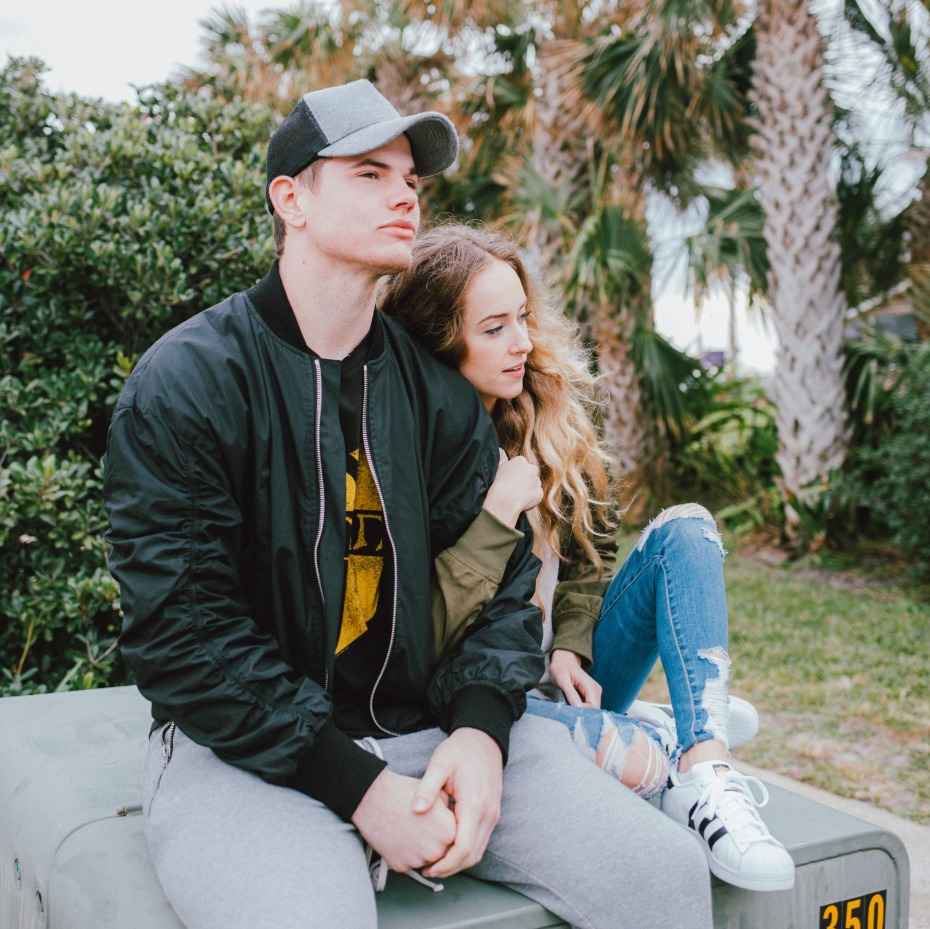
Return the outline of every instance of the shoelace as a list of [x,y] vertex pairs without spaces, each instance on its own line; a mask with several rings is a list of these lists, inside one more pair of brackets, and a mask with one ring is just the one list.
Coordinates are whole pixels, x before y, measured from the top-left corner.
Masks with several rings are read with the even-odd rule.
[[[769,841],[770,833],[756,810],[765,806],[769,800],[768,790],[758,778],[731,770],[715,778],[704,790],[697,801],[696,810],[702,818],[712,819],[719,813],[725,820],[729,832],[740,830],[740,838],[748,842]],[[758,799],[753,792],[754,786],[760,791]]]
[[[372,886],[377,894],[385,890],[389,870],[389,866],[382,856],[369,844],[365,843],[364,849]],[[410,878],[435,892],[444,891],[444,885],[426,878],[416,870],[410,870],[403,873]],[[371,737],[366,737],[355,741],[363,748],[383,760],[383,754],[377,740]]]

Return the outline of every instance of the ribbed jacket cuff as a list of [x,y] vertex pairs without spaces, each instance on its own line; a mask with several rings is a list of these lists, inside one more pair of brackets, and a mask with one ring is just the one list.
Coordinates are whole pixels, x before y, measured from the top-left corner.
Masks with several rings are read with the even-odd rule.
[[300,759],[296,772],[287,785],[325,804],[344,820],[349,822],[361,800],[373,782],[386,766],[386,762],[361,747],[330,722],[317,735],[312,748]]
[[471,685],[454,694],[448,716],[448,730],[450,734],[460,728],[475,728],[488,734],[500,747],[505,765],[508,757],[510,731],[514,721],[512,708],[507,698],[493,688],[483,685]]

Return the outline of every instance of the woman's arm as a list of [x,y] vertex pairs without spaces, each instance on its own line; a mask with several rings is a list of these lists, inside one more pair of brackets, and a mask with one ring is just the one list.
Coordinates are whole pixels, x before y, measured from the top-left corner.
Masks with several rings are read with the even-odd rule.
[[521,455],[509,460],[502,450],[497,474],[487,494],[481,512],[458,540],[435,558],[432,589],[433,655],[435,664],[442,660],[461,639],[465,632],[499,590],[508,562],[524,533],[515,527],[523,511],[538,504],[542,493],[538,470]]

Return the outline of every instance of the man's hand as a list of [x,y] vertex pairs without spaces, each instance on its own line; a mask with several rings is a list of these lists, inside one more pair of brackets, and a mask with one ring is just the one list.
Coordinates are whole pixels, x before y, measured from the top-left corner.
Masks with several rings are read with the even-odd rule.
[[414,813],[415,799],[421,792],[421,781],[384,769],[370,786],[352,817],[352,821],[364,839],[385,859],[392,870],[402,873],[442,859],[456,838],[456,820],[445,798],[440,793],[429,808],[419,813]]
[[521,513],[538,505],[542,499],[543,493],[538,467],[530,463],[523,455],[508,459],[504,451],[500,448],[498,470],[484,501],[484,508],[504,524],[515,527]]
[[490,736],[478,729],[462,728],[452,733],[434,752],[416,793],[414,810],[420,815],[429,815],[436,805],[440,805],[443,792],[449,797],[457,825],[454,841],[446,854],[421,872],[428,877],[441,879],[476,864],[481,858],[500,816],[500,805],[503,786],[503,763],[500,748]]
[[551,652],[549,669],[551,678],[561,690],[570,705],[600,708],[602,690],[601,685],[582,669],[580,657],[573,652],[562,649],[556,649]]

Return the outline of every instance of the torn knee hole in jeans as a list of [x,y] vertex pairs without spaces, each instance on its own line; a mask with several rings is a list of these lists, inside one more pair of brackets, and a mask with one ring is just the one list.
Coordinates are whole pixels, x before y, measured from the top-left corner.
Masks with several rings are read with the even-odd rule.
[[639,796],[649,799],[658,794],[665,784],[668,774],[669,759],[655,741],[640,730],[634,730],[629,742],[625,741],[613,723],[606,720],[594,759],[596,764]]
[[652,532],[664,525],[674,520],[685,519],[699,519],[710,524],[703,528],[703,537],[717,546],[721,554],[724,558],[726,553],[713,516],[704,506],[694,503],[686,503],[673,506],[665,509],[652,519],[642,532],[637,545],[637,550],[642,551]]

